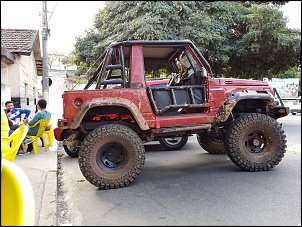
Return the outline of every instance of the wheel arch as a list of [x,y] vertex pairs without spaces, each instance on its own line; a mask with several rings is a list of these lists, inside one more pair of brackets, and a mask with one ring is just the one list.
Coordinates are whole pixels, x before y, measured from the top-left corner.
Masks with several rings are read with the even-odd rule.
[[249,109],[244,109],[244,112],[248,112],[249,110],[252,112],[256,112],[256,109],[259,108],[263,109],[264,106],[267,106],[274,103],[275,100],[273,96],[270,92],[263,90],[243,90],[239,91],[233,92],[232,93],[228,95],[224,101],[222,103],[214,119],[214,122],[218,123],[219,122],[225,122],[233,111],[243,110],[243,106],[245,108],[248,103],[252,103],[254,107],[250,107]]
[[100,107],[105,109],[109,107],[112,108],[112,107],[116,107],[123,108],[129,111],[129,112],[135,120],[141,129],[142,130],[149,130],[149,127],[146,121],[135,104],[131,101],[126,99],[120,98],[94,98],[87,101],[80,107],[72,120],[70,124],[70,129],[75,129],[79,127],[85,115],[90,111],[91,111],[96,108],[100,108]]

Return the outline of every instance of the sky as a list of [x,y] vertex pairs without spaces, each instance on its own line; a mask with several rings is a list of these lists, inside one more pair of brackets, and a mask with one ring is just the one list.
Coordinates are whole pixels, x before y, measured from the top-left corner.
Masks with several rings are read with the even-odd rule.
[[283,12],[284,17],[288,17],[289,21],[290,22],[286,25],[291,28],[296,28],[301,29],[301,1],[290,1],[290,2],[283,6],[281,9]]
[[[104,2],[102,1],[47,1],[47,9],[48,27],[50,30],[50,35],[47,43],[48,53],[62,53],[67,55],[74,50],[74,46],[77,36],[85,36],[85,30],[93,29],[93,20],[95,16],[103,6]],[[42,1],[1,1],[1,28],[20,29],[30,29],[39,30],[40,40],[42,37],[41,33],[42,17]],[[42,40],[41,42],[41,49],[42,47]]]
[[[66,55],[70,54],[74,49],[74,46],[77,36],[85,36],[85,30],[93,29],[93,21],[94,17],[103,6],[105,1],[47,1],[48,19],[48,27],[50,30],[50,36],[47,43],[48,53],[62,53]],[[41,39],[42,11],[42,1],[1,1],[1,28],[22,29],[31,29],[38,30],[41,31],[39,35]],[[301,29],[301,1],[291,1],[280,9],[284,12],[284,16],[289,18],[288,27]],[[41,43],[41,49],[42,47],[42,41]]]

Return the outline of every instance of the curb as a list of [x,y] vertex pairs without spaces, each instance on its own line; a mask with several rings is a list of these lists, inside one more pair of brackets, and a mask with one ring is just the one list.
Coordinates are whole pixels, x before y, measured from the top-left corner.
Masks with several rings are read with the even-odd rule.
[[56,226],[57,224],[57,171],[53,171],[51,170],[46,173],[45,179],[45,183],[43,189],[43,195],[41,203],[40,212],[38,220],[38,226]]

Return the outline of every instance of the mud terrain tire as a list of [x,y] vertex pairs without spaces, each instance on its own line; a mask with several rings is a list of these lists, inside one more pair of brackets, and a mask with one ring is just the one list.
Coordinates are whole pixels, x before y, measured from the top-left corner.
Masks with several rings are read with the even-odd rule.
[[167,150],[178,150],[182,148],[186,144],[188,140],[188,136],[183,136],[179,137],[165,138],[159,139],[159,143]]
[[234,121],[227,131],[225,140],[226,148],[226,152],[230,159],[239,167],[248,171],[265,171],[273,168],[280,163],[286,151],[286,147],[287,140],[281,125],[274,119],[263,114],[251,113],[238,118]]
[[101,189],[110,189],[124,187],[134,181],[142,169],[145,161],[145,151],[143,143],[137,134],[132,130],[126,126],[115,124],[109,124],[98,127],[88,134],[83,141],[80,148],[78,162],[82,173],[87,180],[92,184]]
[[215,138],[207,134],[197,134],[196,136],[199,144],[204,150],[211,154],[224,154],[226,153],[225,148],[225,144],[223,140],[224,139]]

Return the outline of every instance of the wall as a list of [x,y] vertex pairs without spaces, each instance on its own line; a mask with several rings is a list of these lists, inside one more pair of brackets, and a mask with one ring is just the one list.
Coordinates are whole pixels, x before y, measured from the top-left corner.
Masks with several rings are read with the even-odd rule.
[[34,56],[32,51],[31,56],[19,55],[15,55],[15,63],[8,66],[8,71],[9,79],[8,83],[11,89],[11,99],[14,103],[16,107],[31,109],[35,110],[35,106],[38,100],[37,73],[36,75],[37,70]]
[[6,63],[2,62],[1,63],[1,106],[4,107],[6,101],[11,99],[11,89],[8,83],[8,65]]

